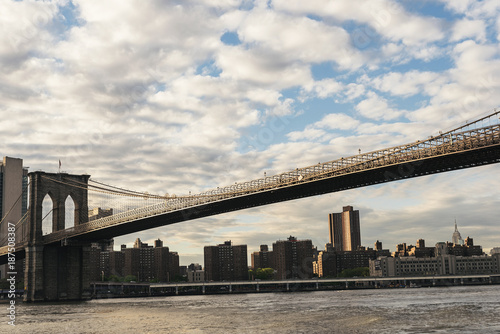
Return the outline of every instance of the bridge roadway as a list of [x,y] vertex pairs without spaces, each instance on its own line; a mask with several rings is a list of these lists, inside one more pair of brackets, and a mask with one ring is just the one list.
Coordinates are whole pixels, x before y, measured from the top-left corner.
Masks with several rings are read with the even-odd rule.
[[196,197],[180,199],[170,207],[159,207],[158,212],[138,209],[136,215],[128,216],[124,213],[123,221],[105,222],[108,217],[86,224],[89,228],[77,227],[81,230],[72,232],[67,230],[55,232],[44,237],[44,242],[49,243],[56,242],[68,237],[74,237],[90,240],[108,239],[148,229],[219,214],[296,199],[405,179],[496,163],[500,162],[500,130],[498,125],[493,135],[481,138],[473,138],[449,144],[445,142],[440,146],[405,152],[399,155],[393,154],[351,164],[325,172],[300,173],[305,169],[296,171],[296,178],[288,177],[285,181],[281,180],[267,184],[262,180],[253,188],[246,188],[242,191],[214,193]]
[[[485,118],[495,116],[496,124],[484,127],[462,130],[470,124],[425,140],[386,149],[370,152],[315,165],[267,177],[212,190],[208,192],[191,196],[167,199],[162,203],[117,214],[79,225],[72,228],[54,232],[43,237],[44,244],[102,240],[176,223],[229,212],[301,198],[422,176],[491,164],[500,162],[500,125],[497,120],[499,111]],[[25,244],[21,243],[16,246],[16,259],[22,259]],[[0,263],[7,263],[7,247],[0,247]]]

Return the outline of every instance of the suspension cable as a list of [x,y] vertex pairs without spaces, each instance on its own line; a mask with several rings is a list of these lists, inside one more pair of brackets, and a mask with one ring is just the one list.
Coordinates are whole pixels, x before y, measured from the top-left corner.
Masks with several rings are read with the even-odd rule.
[[20,196],[19,196],[15,202],[11,207],[9,210],[1,220],[0,222],[0,226],[4,221],[6,217],[7,217],[17,204],[22,197],[24,193],[27,189],[29,185],[29,181],[26,186],[23,189]]
[[[26,217],[29,213],[28,209],[26,212],[21,219],[20,219],[16,222],[15,227],[17,227],[20,223],[25,223],[25,221],[23,222],[23,219],[24,221]],[[0,245],[3,245],[8,238],[8,234],[6,234],[0,242]]]

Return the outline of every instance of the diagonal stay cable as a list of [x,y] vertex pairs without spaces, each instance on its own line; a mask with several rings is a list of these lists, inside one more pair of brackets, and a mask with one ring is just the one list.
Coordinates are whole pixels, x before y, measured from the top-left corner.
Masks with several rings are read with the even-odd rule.
[[0,222],[0,226],[4,221],[5,219],[10,213],[21,199],[24,193],[27,189],[29,185],[29,182],[23,189],[20,196],[19,196],[15,202],[11,207],[9,210],[1,220]]

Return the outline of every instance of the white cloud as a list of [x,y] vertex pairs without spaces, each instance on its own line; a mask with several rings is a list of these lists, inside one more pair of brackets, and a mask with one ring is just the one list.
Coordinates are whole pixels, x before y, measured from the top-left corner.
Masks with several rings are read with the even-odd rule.
[[326,115],[319,121],[308,126],[302,131],[296,131],[288,133],[287,136],[290,140],[295,141],[302,140],[322,142],[330,141],[335,136],[331,133],[327,132],[327,130],[354,130],[360,123],[359,121],[345,114],[332,113]]
[[325,131],[313,127],[309,127],[302,131],[298,131],[290,132],[287,136],[290,140],[294,141],[303,140],[309,140],[324,141],[327,134]]
[[456,46],[453,51],[453,56],[455,61],[456,67],[449,70],[446,74],[448,83],[444,85],[439,89],[431,100],[432,104],[443,106],[443,104],[447,104],[452,105],[454,110],[468,119],[471,114],[476,115],[487,111],[500,104],[499,91],[500,93],[500,62],[498,59],[498,49],[490,45],[479,45],[474,42],[469,40],[461,43]]
[[356,109],[359,113],[365,117],[372,119],[379,120],[391,120],[399,117],[405,113],[405,111],[398,110],[393,108],[389,106],[387,100],[379,96],[373,92],[368,92],[366,95],[367,97],[356,105]]
[[464,13],[467,12],[470,7],[475,1],[476,0],[440,0],[440,1],[445,3],[447,7],[455,11],[460,13]]
[[480,19],[489,18],[496,18],[500,9],[500,4],[495,0],[486,0],[482,1],[470,0],[439,0],[446,4],[446,7],[456,12],[467,16],[467,17]]
[[15,70],[34,54],[44,54],[47,48],[56,40],[49,30],[51,25],[57,14],[57,2],[49,2],[27,1],[23,2],[7,1],[0,2],[0,11],[2,15],[0,22],[0,59],[2,66],[2,72],[11,71]]
[[342,91],[344,87],[341,83],[333,79],[324,79],[312,82],[309,84],[302,85],[304,86],[303,92],[312,95],[307,98],[315,97],[323,99],[334,96]]
[[238,29],[238,34],[242,41],[251,45],[255,43],[260,47],[280,54],[282,58],[297,61],[318,63],[328,61],[334,61],[342,68],[352,69],[361,66],[363,60],[360,54],[351,47],[348,33],[339,26],[329,26],[323,23],[304,17],[298,17],[281,14],[270,10],[256,8],[243,20]]
[[435,91],[443,82],[442,74],[431,72],[410,71],[406,73],[390,72],[381,77],[374,78],[369,82],[373,87],[383,92],[388,92],[396,96],[410,96],[422,93],[427,94],[435,93]]
[[366,1],[368,0],[344,1],[312,0],[305,3],[298,0],[289,1],[281,0],[272,1],[274,6],[277,10],[289,11],[298,14],[313,14],[327,18],[333,18],[337,20],[344,21],[354,20],[372,27],[376,32],[393,41],[401,41],[405,44],[410,45],[437,41],[444,37],[440,20],[433,18],[414,15],[405,11],[403,7],[394,1],[386,0]]
[[500,16],[499,16],[496,21],[496,26],[497,36],[497,40],[500,41]]
[[333,129],[348,130],[355,129],[360,123],[359,121],[345,114],[328,114],[320,121],[314,124],[318,127],[322,128]]
[[345,93],[346,97],[348,101],[352,101],[357,98],[361,96],[365,93],[366,90],[364,85],[360,84],[351,83],[347,85]]
[[221,77],[248,83],[254,85],[258,85],[280,90],[300,85],[305,82],[309,82],[312,80],[308,66],[300,63],[289,63],[283,60],[279,54],[263,49],[256,49],[248,50],[238,47],[227,47],[224,51],[219,53],[216,60],[218,67],[222,69]]
[[453,31],[451,39],[453,41],[459,41],[468,38],[473,38],[480,42],[484,42],[486,39],[486,26],[484,21],[478,20],[471,20],[465,19],[455,23],[453,27]]
[[405,50],[404,46],[400,43],[388,43],[383,45],[381,49],[383,57],[387,59],[391,59],[395,64],[403,62],[408,61],[405,57]]

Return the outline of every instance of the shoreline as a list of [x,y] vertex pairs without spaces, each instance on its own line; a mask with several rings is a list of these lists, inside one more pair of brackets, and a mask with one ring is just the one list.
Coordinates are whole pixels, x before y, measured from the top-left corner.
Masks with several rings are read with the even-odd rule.
[[[84,300],[118,298],[134,298],[203,295],[279,293],[323,291],[339,291],[373,289],[403,289],[484,285],[500,285],[500,275],[478,275],[474,276],[392,277],[385,278],[377,277],[370,277],[323,279],[260,281],[212,282],[204,282],[190,283],[186,282],[170,283],[140,283],[92,282],[90,298],[82,299]],[[0,295],[0,304],[8,304],[10,300],[3,289]],[[25,303],[22,299],[22,293],[18,293],[15,299],[18,302]],[[70,302],[74,300],[62,299],[54,302]]]

